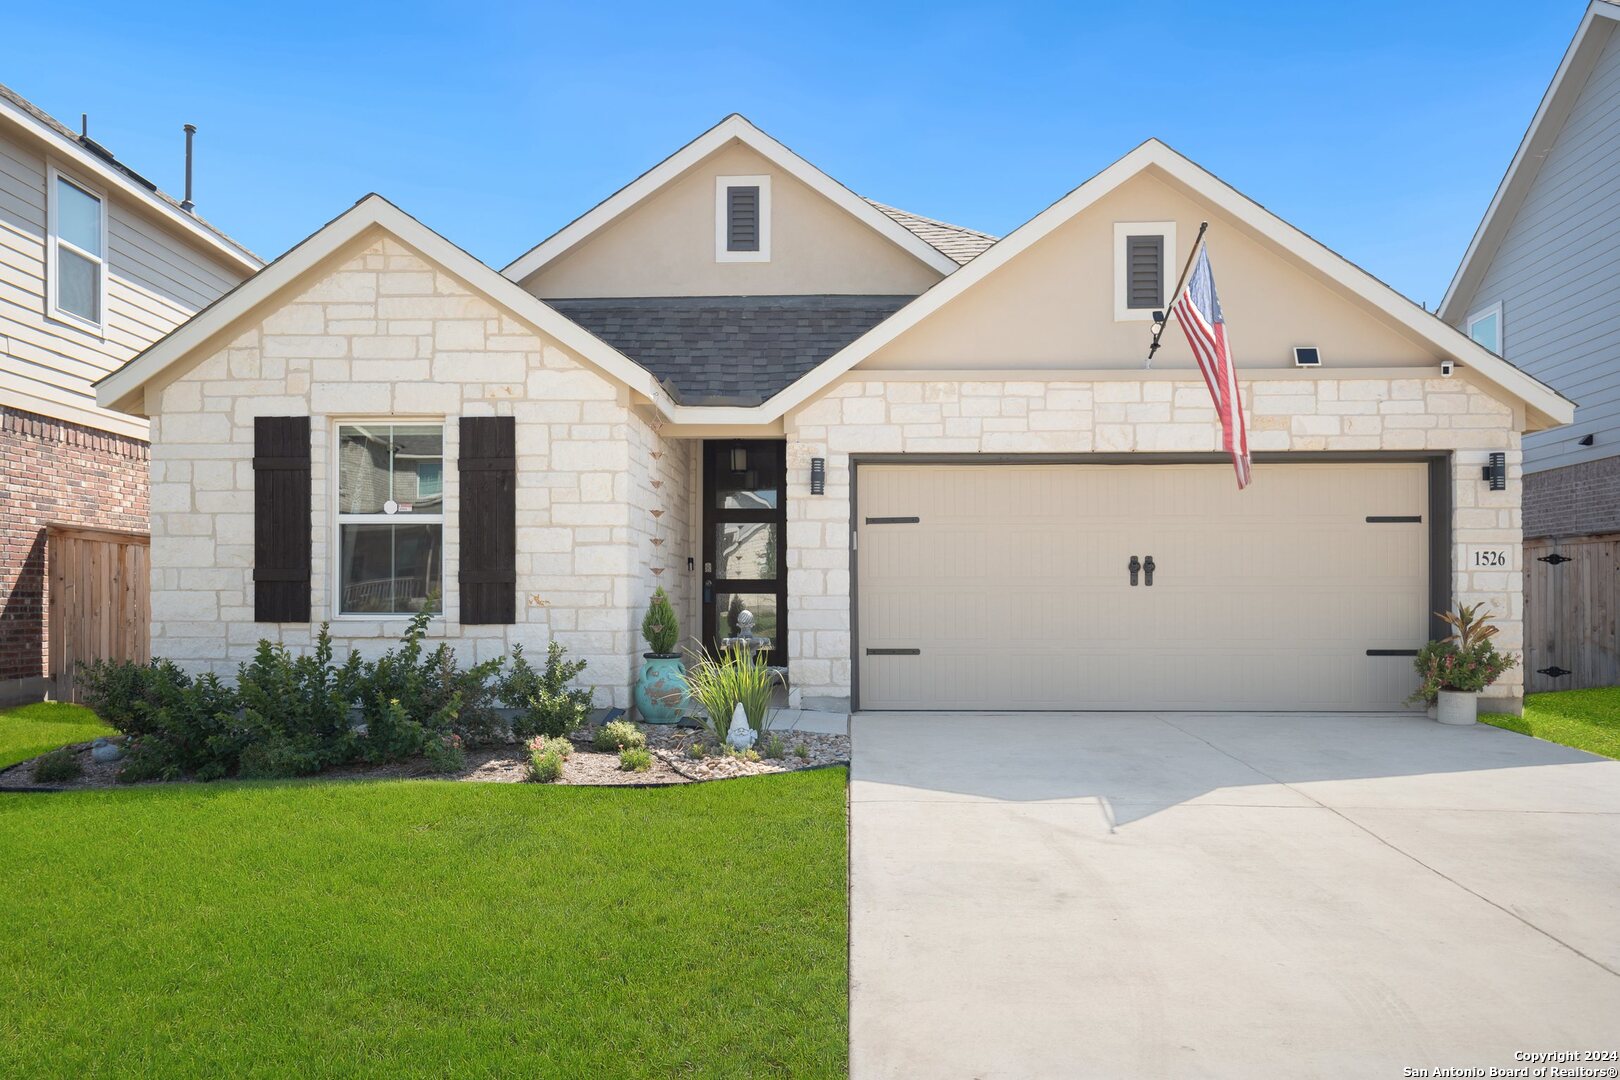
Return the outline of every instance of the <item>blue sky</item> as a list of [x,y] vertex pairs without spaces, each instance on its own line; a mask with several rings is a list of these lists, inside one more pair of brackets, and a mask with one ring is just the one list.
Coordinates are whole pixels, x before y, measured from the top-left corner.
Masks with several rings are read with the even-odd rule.
[[148,5],[93,2],[20,5],[9,11],[0,80],[73,126],[89,111],[92,135],[169,191],[181,189],[182,122],[198,124],[197,209],[263,256],[277,255],[369,191],[378,191],[498,268],[733,110],[740,112],[859,193],[908,209],[999,234],[1008,231],[1149,136],[1157,136],[1414,299],[1436,305],[1585,8],[1581,2],[1222,3],[752,4],[250,3]]

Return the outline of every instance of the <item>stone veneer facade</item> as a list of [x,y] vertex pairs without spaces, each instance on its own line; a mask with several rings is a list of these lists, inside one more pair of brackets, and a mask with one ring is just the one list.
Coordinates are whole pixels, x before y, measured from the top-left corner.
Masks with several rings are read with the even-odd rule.
[[[849,549],[851,455],[883,453],[962,454],[1188,453],[1219,450],[1219,429],[1203,382],[1156,371],[1138,379],[1101,381],[1020,379],[940,381],[938,375],[911,379],[898,372],[857,372],[788,418],[789,656],[794,687],[806,703],[836,706],[849,700],[852,682]],[[1244,381],[1252,451],[1451,451],[1453,482],[1453,602],[1487,602],[1495,613],[1501,647],[1518,653],[1523,646],[1520,438],[1511,408],[1461,378],[1341,378],[1305,377]],[[1481,544],[1506,548],[1514,562],[1507,571],[1469,571],[1464,548]],[[1487,692],[1499,708],[1515,709],[1522,698],[1522,673],[1515,668]],[[1492,493],[1480,470],[1492,450],[1507,453],[1508,488]],[[809,495],[809,460],[826,458],[826,494]]]
[[[261,637],[304,648],[327,619],[336,643],[373,655],[396,640],[405,619],[334,616],[332,443],[338,418],[444,418],[444,617],[431,632],[451,639],[467,662],[503,653],[518,644],[539,658],[552,637],[589,664],[582,681],[596,687],[598,704],[627,706],[642,613],[654,584],[665,584],[680,610],[686,610],[690,455],[608,378],[396,241],[378,237],[165,387],[152,410],[152,651],[193,668],[232,673]],[[460,415],[513,415],[517,421],[517,622],[511,626],[459,625],[457,425]],[[253,618],[253,419],[260,415],[310,415],[312,431],[313,547],[312,624],[258,624]]]

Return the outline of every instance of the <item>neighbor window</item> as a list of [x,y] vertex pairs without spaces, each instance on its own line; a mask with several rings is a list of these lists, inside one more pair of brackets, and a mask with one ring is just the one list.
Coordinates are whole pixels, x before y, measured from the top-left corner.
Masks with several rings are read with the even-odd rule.
[[1498,303],[1469,316],[1467,323],[1468,336],[1477,343],[1497,354],[1502,355],[1502,304]]
[[1154,311],[1167,307],[1168,293],[1174,284],[1170,270],[1175,254],[1176,226],[1175,222],[1118,222],[1114,226],[1115,321],[1149,321]]
[[716,261],[770,261],[770,176],[722,176],[716,178]]
[[339,535],[338,584],[341,614],[409,615],[421,611],[441,592],[443,536],[443,427],[439,424],[382,421],[339,424],[338,432],[337,526]]
[[47,290],[50,316],[99,326],[103,325],[105,297],[106,203],[101,194],[59,173],[52,167],[48,179],[48,206]]

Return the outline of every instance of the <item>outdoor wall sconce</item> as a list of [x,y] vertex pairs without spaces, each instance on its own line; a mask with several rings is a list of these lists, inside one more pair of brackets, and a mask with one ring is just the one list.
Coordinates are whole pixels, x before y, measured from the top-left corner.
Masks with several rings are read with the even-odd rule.
[[747,448],[737,447],[730,450],[730,458],[731,470],[736,473],[744,473],[747,469]]
[[1489,481],[1489,489],[1493,491],[1505,490],[1506,484],[1506,475],[1505,452],[1494,452],[1489,455],[1489,464],[1482,467],[1482,479]]
[[824,494],[825,486],[825,458],[816,457],[811,459],[811,476],[810,485],[812,494],[817,495]]

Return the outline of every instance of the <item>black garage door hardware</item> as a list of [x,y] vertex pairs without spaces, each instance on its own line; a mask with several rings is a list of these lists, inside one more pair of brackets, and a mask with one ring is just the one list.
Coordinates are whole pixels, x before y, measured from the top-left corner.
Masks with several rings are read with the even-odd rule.
[[920,655],[920,649],[916,648],[866,648],[865,653],[869,656],[888,656],[911,655]]

